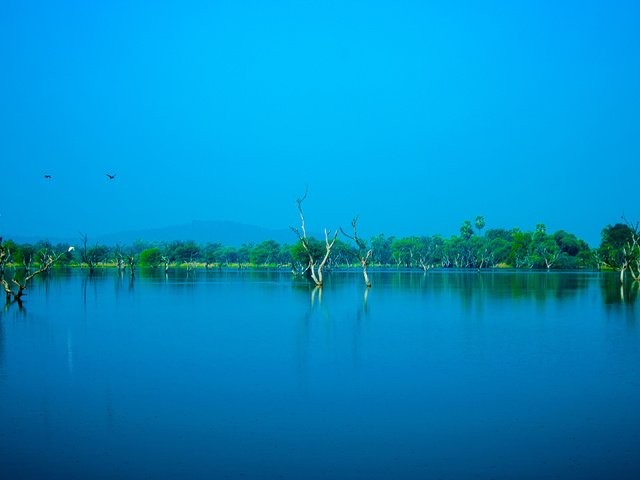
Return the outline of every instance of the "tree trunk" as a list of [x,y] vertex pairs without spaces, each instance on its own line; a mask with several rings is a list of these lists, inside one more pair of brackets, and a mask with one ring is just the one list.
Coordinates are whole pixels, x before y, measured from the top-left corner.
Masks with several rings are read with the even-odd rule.
[[365,283],[367,288],[369,288],[371,287],[371,283],[368,276],[367,269],[367,265],[366,261],[363,260],[362,263],[363,275]]

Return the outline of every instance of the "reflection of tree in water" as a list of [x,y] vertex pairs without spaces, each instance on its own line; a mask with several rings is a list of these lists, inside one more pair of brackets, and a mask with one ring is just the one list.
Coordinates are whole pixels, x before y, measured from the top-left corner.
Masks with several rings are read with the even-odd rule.
[[394,289],[414,290],[426,293],[441,293],[445,292],[453,296],[458,296],[464,305],[469,307],[480,302],[485,298],[499,298],[525,300],[529,299],[541,303],[553,299],[562,300],[575,297],[579,292],[587,290],[591,281],[589,274],[581,273],[527,272],[503,272],[435,271],[427,273],[400,272],[383,275],[377,279],[382,288],[386,287]]
[[[306,304],[301,318],[297,341],[298,372],[301,382],[306,386],[311,351],[320,346],[324,347],[342,341],[346,338],[345,329],[351,332],[351,340],[353,360],[355,364],[359,363],[362,328],[369,313],[368,300],[371,289],[365,286],[362,295],[353,297],[353,306],[355,306],[355,312],[341,302],[333,303],[337,310],[332,312],[330,305],[341,287],[350,287],[354,284],[337,282],[333,285],[322,287],[314,286],[305,280],[293,281],[293,291],[299,294],[297,298]],[[348,276],[349,280],[355,280],[355,276]],[[330,299],[327,304],[326,299]]]
[[638,300],[640,285],[636,282],[627,280],[622,285],[619,279],[619,275],[615,273],[603,273],[600,277],[600,286],[602,294],[603,303],[606,305],[625,304],[633,305]]
[[27,314],[27,310],[23,303],[18,301],[13,301],[9,303],[5,303],[0,313],[0,367],[4,366],[5,343],[4,322],[8,315],[12,315],[16,318],[21,317],[26,318]]
[[104,276],[112,273],[112,271],[106,272],[102,270],[98,271],[97,270],[93,272],[83,276],[81,285],[83,301],[83,307],[86,314],[87,303],[88,297],[89,287],[91,287],[93,294],[94,302],[97,302],[98,296],[98,281],[102,280],[106,277]]
[[[4,365],[4,350],[5,348],[4,343],[4,339],[3,314],[4,313],[0,312],[0,367],[1,369]],[[0,371],[0,375],[2,374]]]
[[365,287],[362,302],[359,309],[357,311],[353,329],[353,337],[352,344],[353,358],[355,363],[359,363],[361,355],[360,354],[361,346],[362,328],[364,319],[369,316],[369,311],[367,303],[370,291],[370,287]]

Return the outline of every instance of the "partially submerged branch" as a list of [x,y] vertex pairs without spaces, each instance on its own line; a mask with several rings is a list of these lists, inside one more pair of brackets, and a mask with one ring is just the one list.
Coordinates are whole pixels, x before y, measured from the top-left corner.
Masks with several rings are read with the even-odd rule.
[[[12,299],[16,301],[20,302],[30,280],[39,275],[49,270],[59,258],[63,256],[66,252],[56,254],[49,252],[43,252],[41,255],[41,265],[39,269],[27,275],[21,282],[12,277],[11,284],[17,288],[17,289],[12,288],[4,277],[0,278],[0,283],[4,288],[6,296],[6,302],[9,303]],[[75,247],[69,247],[68,252],[72,251]]]
[[318,259],[312,250],[307,234],[304,215],[302,208],[302,202],[306,199],[308,191],[308,186],[303,196],[296,201],[301,222],[301,226],[300,230],[294,227],[290,227],[292,231],[296,234],[308,258],[308,262],[307,266],[304,270],[311,278],[317,287],[322,287],[323,283],[323,270],[329,258],[332,249],[337,239],[338,231],[335,231],[330,242],[329,235],[327,229],[324,230],[325,238],[325,252],[323,257],[318,265]]
[[357,226],[358,216],[356,216],[351,223],[353,230],[353,236],[349,235],[341,228],[340,229],[343,235],[355,242],[358,249],[358,257],[360,261],[362,267],[364,280],[367,288],[371,288],[371,283],[368,276],[367,269],[368,264],[370,258],[372,254],[372,249],[368,249],[365,242],[358,238],[357,233]]

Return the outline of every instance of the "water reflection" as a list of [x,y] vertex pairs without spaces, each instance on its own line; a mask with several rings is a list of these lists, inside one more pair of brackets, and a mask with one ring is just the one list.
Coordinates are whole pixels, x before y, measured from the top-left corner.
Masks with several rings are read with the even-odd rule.
[[606,304],[633,304],[637,301],[640,284],[637,282],[627,281],[621,285],[618,274],[606,274],[602,276],[600,284],[601,285],[603,302]]
[[58,478],[132,477],[141,478],[355,478],[414,478],[582,478],[595,476],[623,478],[621,465],[640,472],[640,462],[631,447],[640,441],[638,365],[640,358],[638,328],[617,319],[634,318],[638,287],[631,285],[621,298],[615,275],[575,273],[428,272],[371,271],[373,288],[364,288],[360,272],[331,272],[323,289],[292,279],[288,272],[199,271],[141,269],[132,284],[114,269],[93,272],[55,272],[44,284],[36,283],[25,302],[30,314],[26,322],[13,304],[0,317],[0,393],[0,422],[9,434],[0,436],[0,470],[9,478],[24,478],[24,464],[35,479],[53,471]]
[[1,378],[4,374],[3,370],[2,369],[4,365],[4,351],[5,345],[3,321],[4,320],[2,311],[1,313],[0,311],[0,376]]
[[566,272],[559,273],[539,272],[503,272],[485,271],[479,272],[457,271],[431,271],[427,274],[408,272],[377,272],[377,281],[384,288],[416,290],[432,292],[450,291],[459,296],[464,304],[470,304],[474,298],[481,297],[521,299],[532,299],[538,302],[544,302],[551,298],[560,300],[574,297],[581,292],[590,288],[594,278],[598,278],[603,275],[598,273]]

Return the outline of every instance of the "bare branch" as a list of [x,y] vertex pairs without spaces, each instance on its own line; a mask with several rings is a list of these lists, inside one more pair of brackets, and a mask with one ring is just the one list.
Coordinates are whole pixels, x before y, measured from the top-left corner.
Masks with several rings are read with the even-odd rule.
[[356,245],[358,249],[358,256],[362,266],[364,279],[367,287],[372,287],[367,273],[367,267],[369,259],[373,251],[370,249],[366,252],[366,243],[360,240],[357,235],[357,222],[359,217],[357,214],[353,219],[351,223],[353,230],[353,236],[349,235],[341,228],[340,229],[343,235],[352,240]]

